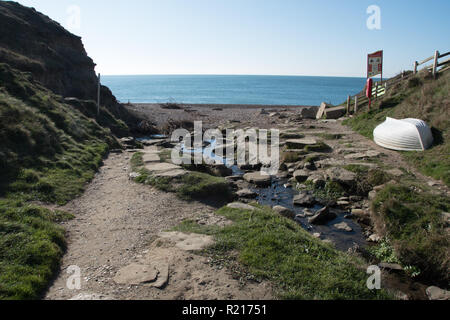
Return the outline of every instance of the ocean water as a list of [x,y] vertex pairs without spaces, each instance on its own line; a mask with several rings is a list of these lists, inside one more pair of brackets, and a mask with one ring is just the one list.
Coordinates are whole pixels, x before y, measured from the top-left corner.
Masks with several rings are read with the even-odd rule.
[[332,77],[286,76],[203,75],[140,75],[138,76],[102,76],[102,84],[108,86],[119,101],[123,102],[144,103],[159,103],[172,101],[180,103],[229,104],[282,105],[318,105],[322,102],[338,104],[346,100],[347,96],[360,92],[364,87],[366,78]]

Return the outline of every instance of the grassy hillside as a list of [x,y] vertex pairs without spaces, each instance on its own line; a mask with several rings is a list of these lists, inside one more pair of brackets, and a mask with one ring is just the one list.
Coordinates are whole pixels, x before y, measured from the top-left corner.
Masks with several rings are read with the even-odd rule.
[[[450,198],[444,193],[438,193],[412,175],[407,175],[399,179],[396,184],[390,184],[378,193],[372,204],[372,215],[377,231],[384,236],[388,245],[392,247],[396,260],[405,266],[413,268],[415,274],[432,283],[448,286],[450,262],[448,224],[443,213],[450,211]],[[373,139],[373,129],[388,117],[400,119],[407,118],[417,118],[425,120],[432,128],[435,141],[431,148],[423,152],[400,152],[405,160],[424,174],[443,181],[446,185],[450,187],[450,134],[449,130],[450,118],[450,72],[442,73],[437,80],[433,79],[427,71],[421,71],[416,75],[391,87],[383,98],[374,103],[372,110],[368,111],[367,106],[352,118],[344,123],[368,138]]]
[[[56,270],[65,245],[63,230],[54,223],[71,217],[59,211],[52,211],[29,203],[35,201],[63,204],[81,193],[86,183],[91,180],[109,149],[120,147],[117,141],[112,135],[110,129],[103,128],[92,117],[88,117],[73,106],[66,104],[64,99],[34,82],[31,75],[17,71],[5,64],[0,64],[0,254],[0,299],[30,299],[38,297]],[[105,115],[98,121],[127,129],[125,125],[103,110]],[[89,110],[89,102],[78,102],[86,108],[85,113]]]
[[387,91],[387,95],[374,103],[371,111],[367,111],[367,106],[353,118],[345,123],[368,138],[373,139],[373,130],[388,117],[400,119],[407,118],[416,118],[424,120],[432,127],[435,140],[433,147],[423,152],[402,152],[405,159],[420,170],[424,174],[443,181],[450,187],[450,95],[450,72],[443,73],[436,81],[424,70],[408,80],[398,83]]

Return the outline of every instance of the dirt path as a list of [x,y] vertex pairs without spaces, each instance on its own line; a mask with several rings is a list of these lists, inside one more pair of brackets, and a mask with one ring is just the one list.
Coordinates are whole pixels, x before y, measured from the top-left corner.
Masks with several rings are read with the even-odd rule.
[[[208,259],[189,251],[181,250],[174,239],[160,239],[160,233],[175,226],[185,219],[199,219],[207,223],[225,223],[212,215],[216,208],[197,202],[188,202],[180,200],[173,194],[162,192],[150,187],[134,183],[128,179],[130,153],[111,154],[105,164],[82,196],[66,205],[63,209],[74,214],[76,218],[63,225],[67,231],[68,249],[63,258],[60,273],[46,294],[45,299],[70,299],[76,296],[80,299],[100,298],[129,299],[266,299],[272,298],[270,285],[249,283],[243,287],[225,270],[210,266]],[[134,263],[144,264],[148,261],[163,261],[169,272],[158,289],[152,283],[130,284],[131,280],[118,284],[114,279],[120,270]],[[81,290],[69,290],[66,284],[71,274],[66,273],[71,265],[79,266],[81,273]],[[159,270],[159,280],[164,277],[164,270]]]

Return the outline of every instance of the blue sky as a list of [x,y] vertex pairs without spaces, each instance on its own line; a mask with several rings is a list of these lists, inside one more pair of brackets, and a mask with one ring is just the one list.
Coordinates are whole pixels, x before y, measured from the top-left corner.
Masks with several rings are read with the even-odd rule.
[[[431,56],[436,49],[445,52],[450,50],[450,18],[450,0],[395,0],[385,1],[347,0],[343,1],[327,0],[132,0],[125,1],[97,0],[19,0],[23,5],[31,6],[44,13],[81,37],[88,53],[97,64],[97,72],[110,75],[121,74],[248,74],[354,76],[366,77],[366,54],[383,48],[385,57],[384,76],[392,76],[403,70],[411,69],[414,61]],[[381,10],[381,30],[368,30],[366,22],[369,16],[366,11],[370,5],[377,5]],[[74,11],[67,11],[73,4],[80,9],[79,28],[73,23]]]

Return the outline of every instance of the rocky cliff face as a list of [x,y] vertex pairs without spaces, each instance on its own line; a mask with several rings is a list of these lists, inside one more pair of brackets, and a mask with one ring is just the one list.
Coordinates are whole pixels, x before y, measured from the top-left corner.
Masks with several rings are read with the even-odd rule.
[[[73,97],[83,100],[97,100],[97,77],[94,69],[95,65],[93,61],[87,54],[80,37],[73,35],[56,22],[32,8],[25,7],[15,2],[0,1],[0,63],[6,63],[18,70],[32,73],[33,78],[55,93],[65,97]],[[133,114],[122,105],[118,103],[116,99],[108,88],[103,86],[101,92],[101,103],[116,117],[125,121],[131,129],[137,129],[142,119]]]

